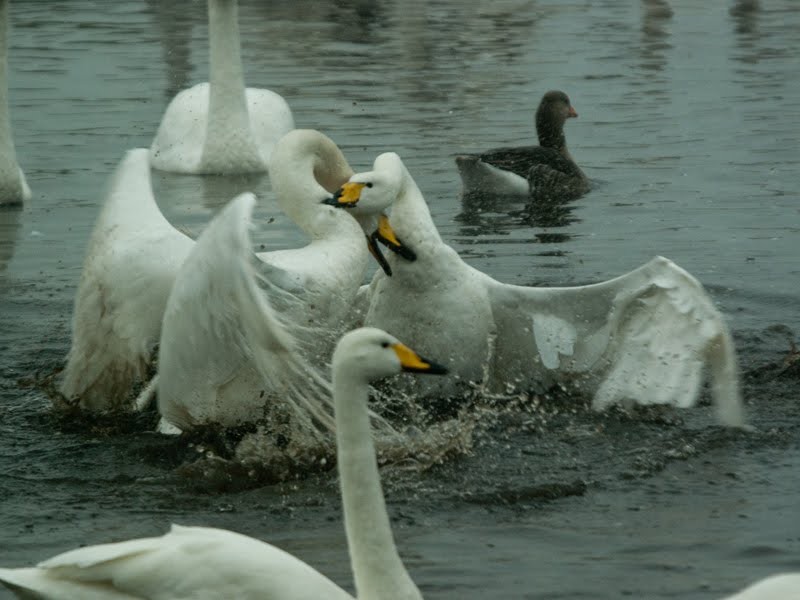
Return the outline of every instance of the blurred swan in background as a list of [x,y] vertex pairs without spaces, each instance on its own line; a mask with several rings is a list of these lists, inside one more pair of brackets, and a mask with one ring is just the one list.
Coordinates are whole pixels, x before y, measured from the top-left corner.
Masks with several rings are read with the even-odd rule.
[[797,600],[800,596],[800,573],[784,573],[770,576],[755,583],[735,594],[724,599],[725,600]]
[[375,159],[373,171],[354,175],[335,196],[357,216],[369,217],[373,206],[392,205],[390,226],[416,256],[414,263],[394,253],[387,258],[395,275],[389,278],[379,271],[361,297],[366,306],[364,324],[403,334],[416,346],[425,347],[441,358],[454,376],[412,388],[409,392],[443,398],[472,382],[482,382],[491,390],[542,390],[556,384],[578,387],[593,398],[593,408],[600,410],[617,403],[693,405],[699,396],[705,366],[710,368],[713,395],[721,422],[736,427],[744,423],[735,350],[725,321],[696,278],[661,256],[626,274],[599,284],[576,287],[542,288],[503,284],[466,264],[439,235],[422,194],[398,155],[388,152]]
[[[269,544],[228,530],[173,525],[170,532],[163,536],[85,547],[63,553],[30,568],[0,569],[0,581],[21,597],[60,600],[99,600],[145,598],[220,598],[289,600],[350,599],[354,598],[308,564]],[[421,595],[398,554],[384,500],[371,432],[368,402],[370,381],[404,371],[441,374],[445,369],[421,357],[387,333],[374,329],[360,329],[346,334],[337,345],[333,358],[333,379],[339,476],[347,540],[357,597],[378,600],[421,600]],[[237,203],[246,204],[253,200],[246,195]]]
[[23,172],[17,162],[16,153],[13,140],[9,109],[8,86],[8,60],[9,0],[0,0],[0,205],[9,204],[19,204],[30,199],[31,192]]
[[227,426],[260,420],[275,398],[286,401],[300,424],[332,427],[325,373],[336,340],[344,331],[371,258],[361,225],[350,214],[327,205],[332,193],[352,175],[352,170],[334,142],[315,130],[293,130],[280,141],[270,161],[271,182],[281,207],[311,240],[305,247],[253,254],[249,231],[253,196],[239,196],[213,220],[200,237],[176,279],[167,304],[159,348],[158,402],[162,418],[182,430],[204,423],[217,423]]
[[281,96],[267,89],[245,88],[238,23],[238,9],[236,0],[208,0],[210,59],[210,81],[198,84],[179,93],[168,106],[151,147],[151,163],[154,168],[165,171],[193,174],[228,174],[266,172],[270,155],[277,141],[295,126],[290,107]]

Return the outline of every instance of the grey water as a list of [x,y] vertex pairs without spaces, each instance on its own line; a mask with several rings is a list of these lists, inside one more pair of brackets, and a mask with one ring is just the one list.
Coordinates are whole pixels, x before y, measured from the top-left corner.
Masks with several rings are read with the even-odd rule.
[[[592,415],[582,399],[543,399],[540,408],[499,417],[472,439],[467,451],[418,458],[425,468],[401,463],[381,469],[400,554],[426,598],[718,598],[775,571],[800,570],[800,366],[793,351],[800,325],[800,194],[797,187],[800,168],[800,6],[793,0],[743,0],[703,3],[686,0],[502,0],[466,3],[447,0],[297,2],[240,0],[242,53],[248,85],[274,89],[290,101],[298,127],[321,129],[339,144],[356,170],[366,170],[381,151],[398,151],[422,190],[443,237],[471,264],[505,282],[532,285],[584,284],[614,277],[661,253],[701,280],[725,316],[737,342],[751,432],[727,431],[716,426],[707,400],[694,409]],[[225,527],[277,544],[352,590],[335,475],[330,470],[250,487],[237,481],[239,474],[192,467],[207,449],[152,433],[148,425],[134,423],[127,429],[68,422],[53,412],[40,382],[60,368],[69,347],[72,304],[86,244],[111,171],[127,149],[149,145],[169,99],[182,88],[208,78],[206,6],[201,0],[99,2],[30,0],[10,6],[9,90],[16,151],[34,196],[23,209],[0,209],[0,565],[21,567],[75,546],[163,533],[171,522]],[[566,124],[571,153],[594,183],[591,193],[547,218],[521,217],[521,206],[500,202],[462,202],[454,154],[532,142],[534,107],[549,88],[565,90],[580,116]],[[275,205],[267,178],[204,178],[154,174],[155,194],[167,218],[195,235],[236,192],[250,188],[260,196],[254,240],[264,250],[302,244],[302,237]]]

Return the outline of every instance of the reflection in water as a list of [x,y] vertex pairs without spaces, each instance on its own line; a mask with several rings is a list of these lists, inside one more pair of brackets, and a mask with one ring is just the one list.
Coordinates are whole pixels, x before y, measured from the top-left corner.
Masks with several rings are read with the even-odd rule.
[[15,251],[16,243],[20,227],[20,217],[23,211],[18,207],[0,207],[0,272],[5,271],[6,267],[13,257]]
[[205,2],[193,2],[191,9],[187,10],[183,3],[165,2],[161,0],[147,0],[147,7],[155,23],[155,29],[162,48],[163,61],[166,66],[167,85],[164,91],[164,97],[169,101],[179,92],[189,86],[190,78],[192,69],[190,45],[193,25],[198,20],[205,21],[206,9]]
[[673,11],[666,0],[643,0],[643,9],[641,31],[641,56],[642,60],[640,67],[646,72],[661,72],[667,63],[665,51],[671,48],[671,44],[667,41],[669,36],[666,26],[673,16]]
[[154,193],[160,204],[168,205],[173,210],[185,210],[190,211],[200,205],[213,214],[235,197],[244,192],[252,192],[259,196],[268,185],[268,176],[264,173],[228,175],[206,175],[200,176],[177,174],[153,170],[151,174]]
[[759,62],[759,52],[757,41],[759,37],[758,26],[758,18],[761,8],[759,0],[737,0],[729,12],[735,24],[734,29],[736,34],[737,48],[742,52],[733,58],[744,63],[753,64]]

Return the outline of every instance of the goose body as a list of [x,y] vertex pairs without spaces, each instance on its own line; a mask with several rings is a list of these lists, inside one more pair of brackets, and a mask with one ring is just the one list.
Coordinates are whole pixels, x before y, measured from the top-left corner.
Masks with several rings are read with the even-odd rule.
[[540,146],[503,147],[476,154],[463,154],[456,157],[456,163],[461,177],[464,194],[486,194],[531,197],[534,201],[545,202],[567,201],[579,197],[589,189],[589,182],[568,151],[563,130],[565,120],[578,116],[565,93],[558,91],[550,91],[544,95],[537,109],[535,119]]
[[[220,600],[234,598],[241,600],[353,600],[352,596],[307,564],[270,544],[227,530],[173,525],[166,535],[87,547],[62,553],[31,568],[0,569],[0,581],[22,598],[46,600],[165,600],[179,598],[187,600]],[[419,372],[442,373],[440,366],[427,361],[386,333],[371,328],[350,332],[339,343],[333,358],[334,401],[336,410],[338,464],[347,538],[358,599],[369,600],[421,600],[421,596],[399,557],[385,506],[370,429],[370,418],[367,406],[370,381],[408,369]]]
[[325,377],[315,365],[326,365],[363,280],[370,258],[360,224],[347,213],[322,203],[353,173],[341,152],[329,138],[313,130],[293,130],[278,143],[270,163],[271,179],[279,204],[311,239],[307,246],[253,255],[248,225],[254,200],[241,197],[233,201],[204,231],[176,279],[167,304],[159,349],[158,399],[161,416],[180,429],[211,422],[229,426],[262,418],[271,396],[285,398],[296,408],[295,415],[307,423],[310,416],[324,423],[331,419],[319,410],[331,400],[316,374]]
[[[599,410],[614,404],[669,404],[688,407],[698,399],[705,366],[710,370],[713,394],[722,423],[741,426],[744,421],[735,352],[725,321],[697,280],[672,262],[660,256],[626,274],[601,283],[581,287],[539,288],[503,284],[464,263],[453,249],[441,240],[420,190],[396,153],[379,155],[371,172],[355,174],[345,187],[357,186],[359,194],[349,210],[357,215],[369,214],[372,203],[386,204],[386,194],[393,198],[390,222],[395,234],[418,256],[414,263],[393,255],[388,257],[394,275],[390,278],[378,272],[364,295],[366,306],[364,323],[390,332],[403,330],[407,340],[441,354],[452,375],[428,390],[419,383],[411,391],[432,397],[455,393],[469,382],[480,382],[492,389],[542,389],[556,383],[575,385],[593,396],[593,406]],[[459,352],[442,352],[451,340]]]
[[9,109],[8,86],[8,35],[9,21],[8,16],[9,0],[0,0],[0,205],[9,204],[19,204],[30,199],[31,193],[24,174],[17,162],[16,153],[13,140]]
[[179,93],[168,106],[151,147],[151,164],[155,169],[188,174],[221,174],[266,172],[271,153],[278,140],[294,127],[293,116],[287,103],[280,95],[267,89],[245,88],[240,52],[237,0],[208,0],[210,48],[210,81],[198,84]]
[[135,382],[146,378],[154,348],[159,339],[163,312],[175,277],[195,242],[173,227],[162,214],[153,195],[150,183],[150,167],[146,148],[128,151],[112,178],[107,196],[90,238],[75,300],[72,324],[72,341],[60,389],[66,399],[78,401],[82,408],[93,411],[128,408],[129,395]]

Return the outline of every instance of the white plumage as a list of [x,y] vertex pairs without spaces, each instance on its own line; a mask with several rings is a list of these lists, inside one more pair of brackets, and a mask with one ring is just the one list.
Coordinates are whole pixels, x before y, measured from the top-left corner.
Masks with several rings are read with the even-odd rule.
[[111,181],[106,200],[91,234],[75,301],[72,326],[72,341],[60,390],[67,399],[78,399],[83,408],[96,411],[114,408],[126,408],[133,383],[144,378],[160,335],[162,316],[174,278],[193,245],[193,241],[175,228],[165,219],[157,205],[151,189],[147,149],[136,149],[128,152],[119,165]]
[[208,226],[178,275],[167,305],[160,345],[158,395],[160,412],[167,421],[182,429],[209,422],[231,425],[263,418],[265,406],[276,399],[285,399],[303,423],[312,419],[333,426],[323,407],[330,401],[318,369],[325,369],[371,259],[360,225],[347,213],[322,203],[353,173],[340,151],[329,138],[313,130],[293,130],[278,143],[270,164],[271,181],[281,207],[308,235],[311,243],[301,248],[254,254],[248,232],[252,197],[239,197]]
[[19,204],[30,199],[31,193],[24,174],[18,164],[14,145],[9,111],[8,92],[8,15],[9,0],[0,0],[0,205],[7,204]]
[[[174,527],[164,536],[85,547],[63,553],[30,568],[10,569],[0,568],[0,580],[20,597],[44,600],[231,600],[352,600],[352,596],[302,561],[273,546],[238,533],[205,527]],[[370,417],[367,407],[369,381],[399,372],[404,368],[442,372],[382,331],[364,329],[347,334],[340,342],[333,358],[334,400],[336,405],[338,463],[348,545],[358,597],[363,600],[422,600],[398,554],[385,505],[370,430]],[[245,204],[251,200],[246,196],[238,202]]]
[[224,174],[265,172],[274,146],[283,135],[294,128],[293,116],[287,103],[280,95],[267,89],[245,88],[240,52],[237,0],[208,0],[210,51],[210,81],[196,85],[179,93],[168,106],[151,147],[151,163],[154,168],[166,171],[194,174]]
[[737,593],[723,600],[800,600],[800,573],[785,573],[770,576],[751,585]]
[[464,383],[482,381],[491,389],[542,389],[556,383],[578,386],[593,397],[593,406],[598,410],[617,403],[692,405],[698,398],[705,366],[710,370],[714,398],[720,420],[727,425],[741,426],[744,421],[735,352],[725,321],[697,280],[672,262],[659,256],[632,272],[602,283],[580,287],[539,288],[508,285],[497,281],[464,263],[454,250],[440,239],[420,190],[396,153],[386,153],[376,158],[373,171],[352,176],[351,181],[360,188],[360,200],[351,211],[369,216],[377,206],[386,206],[386,195],[394,199],[390,223],[399,238],[418,256],[414,262],[390,255],[393,278],[378,272],[364,297],[368,305],[364,324],[403,334],[412,343],[442,357],[454,376],[431,382],[415,382],[414,391],[432,396],[452,394]]

